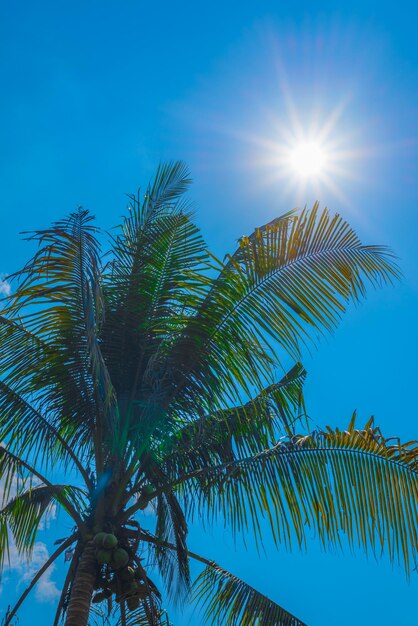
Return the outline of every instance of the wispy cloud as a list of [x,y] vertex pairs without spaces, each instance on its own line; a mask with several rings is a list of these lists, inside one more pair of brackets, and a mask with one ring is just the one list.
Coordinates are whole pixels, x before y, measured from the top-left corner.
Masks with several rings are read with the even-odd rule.
[[11,291],[11,286],[9,282],[8,282],[6,278],[6,274],[2,273],[0,273],[0,296],[6,296],[10,295]]

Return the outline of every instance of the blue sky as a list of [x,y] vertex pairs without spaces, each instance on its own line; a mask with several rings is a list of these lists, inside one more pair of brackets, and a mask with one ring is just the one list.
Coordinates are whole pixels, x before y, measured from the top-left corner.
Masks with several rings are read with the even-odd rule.
[[[307,396],[309,413],[318,424],[344,425],[356,407],[361,421],[373,414],[385,433],[408,440],[418,438],[417,409],[414,395],[417,374],[418,332],[415,319],[418,306],[417,234],[418,222],[418,47],[416,41],[416,10],[411,2],[263,2],[214,0],[210,3],[123,1],[22,2],[1,4],[0,13],[0,216],[0,275],[19,268],[31,251],[18,232],[43,226],[81,204],[94,212],[104,229],[120,222],[128,193],[145,184],[160,161],[181,158],[189,164],[195,184],[192,191],[199,223],[212,251],[220,255],[233,250],[237,238],[284,211],[317,201],[343,213],[366,242],[390,244],[399,255],[405,279],[398,287],[370,294],[365,304],[350,310],[337,332],[304,358],[309,373]],[[417,573],[408,582],[401,569],[382,559],[365,558],[360,551],[322,554],[313,537],[307,553],[276,551],[267,538],[267,555],[258,556],[250,540],[247,553],[235,547],[228,531],[220,528],[207,532],[191,527],[190,545],[262,590],[312,626],[347,626],[351,623],[408,626],[416,618]],[[306,132],[315,125],[335,147],[338,169],[325,181],[302,188],[282,175],[273,147],[283,145],[283,134],[293,135],[297,124]],[[49,624],[55,590],[66,570],[61,562],[21,614],[21,623]],[[17,584],[21,590],[27,568],[16,563],[1,591],[0,607],[12,600]],[[68,529],[62,517],[39,536],[47,548]],[[175,609],[170,615],[176,626],[199,625],[198,616]],[[45,549],[39,545],[37,557],[42,558]]]

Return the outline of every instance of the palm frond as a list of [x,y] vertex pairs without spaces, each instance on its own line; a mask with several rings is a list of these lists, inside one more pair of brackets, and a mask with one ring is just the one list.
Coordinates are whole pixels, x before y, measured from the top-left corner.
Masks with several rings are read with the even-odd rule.
[[0,412],[1,416],[0,433],[0,440],[7,443],[8,449],[19,453],[20,457],[30,456],[32,462],[36,464],[39,458],[46,467],[57,462],[63,462],[66,470],[69,465],[79,470],[87,486],[91,485],[90,480],[85,469],[71,446],[66,441],[54,425],[26,400],[7,385],[0,380]]
[[[156,512],[157,516],[156,533],[163,543],[155,548],[155,561],[162,577],[169,595],[175,602],[189,591],[190,581],[189,560],[187,550],[187,537],[188,531],[187,522],[183,511],[175,495],[167,491],[158,497]],[[165,548],[166,542],[172,542],[175,547],[174,558],[172,551]]]
[[297,362],[280,381],[266,388],[246,404],[218,411],[189,422],[181,428],[175,430],[174,434],[168,442],[163,439],[161,456],[164,473],[173,479],[199,468],[233,460],[236,456],[240,457],[260,452],[274,443],[278,431],[281,435],[292,431],[304,412],[303,386],[306,376],[306,372],[301,364]]
[[105,292],[107,313],[104,350],[119,393],[136,399],[141,385],[151,390],[155,384],[156,373],[161,373],[160,362],[164,351],[163,344],[184,326],[188,309],[193,303],[192,287],[199,283],[197,270],[207,258],[206,247],[197,228],[191,220],[191,213],[187,202],[178,198],[188,187],[187,169],[180,162],[162,167],[145,195],[143,205],[139,199],[134,199],[130,212],[122,227],[122,233],[113,240],[112,259],[105,286]]
[[257,345],[270,338],[294,358],[299,358],[301,346],[310,340],[316,341],[321,333],[332,330],[336,326],[350,301],[359,301],[365,294],[367,284],[374,286],[391,283],[400,276],[391,250],[383,247],[363,245],[354,231],[339,215],[332,216],[316,204],[311,210],[305,210],[257,229],[252,236],[242,238],[238,249],[225,263],[217,262],[220,274],[213,282],[198,314],[191,320],[180,341],[173,346],[173,361],[176,354],[183,374],[177,377],[178,387],[171,397],[175,403],[197,379],[209,396],[215,380],[222,381],[225,392],[244,386],[247,393],[266,367],[264,355],[260,353],[251,363],[246,350],[251,343]]
[[0,518],[3,531],[0,538],[0,561],[8,554],[8,529],[10,529],[14,539],[16,547],[19,553],[26,556],[30,556],[34,545],[37,533],[44,517],[54,504],[65,508],[66,502],[70,502],[79,510],[86,509],[85,496],[82,491],[69,485],[38,485],[34,486],[23,484],[18,486],[18,494],[9,500],[0,511]]
[[160,602],[158,602],[158,598],[154,597],[152,599],[148,599],[141,602],[138,608],[131,611],[127,611],[125,622],[123,623],[120,617],[116,623],[119,626],[171,626],[167,612],[161,608]]
[[[85,388],[79,377],[70,372],[58,348],[50,345],[31,331],[23,324],[21,319],[12,320],[0,315],[0,371],[4,391],[9,390],[9,398],[12,394],[18,403],[17,397],[43,415],[48,414],[48,421],[55,429],[75,454],[88,454],[91,443],[89,436],[89,426],[94,420],[94,416],[90,393],[85,393]],[[21,436],[26,435],[23,430]],[[78,411],[74,411],[77,405]]]
[[[193,600],[201,604],[205,612],[205,619],[212,624],[235,626],[241,625],[246,626],[305,626],[302,622],[265,596],[214,562],[189,550],[189,557],[207,566],[193,584]],[[142,529],[139,532],[141,539],[151,545],[160,546],[172,551],[176,549],[174,544],[164,541],[159,537]]]
[[[82,413],[74,410],[75,404],[84,402],[83,422],[78,424],[78,439],[88,430],[91,419],[94,428],[96,421],[105,418],[109,422],[114,402],[112,385],[97,340],[104,313],[101,285],[101,272],[100,249],[96,236],[97,229],[91,225],[93,217],[88,211],[80,208],[65,219],[55,223],[51,228],[32,233],[29,238],[38,242],[40,249],[21,271],[12,276],[19,279],[16,291],[8,298],[9,302],[4,314],[12,321],[21,317],[27,329],[46,344],[53,355],[52,379],[45,383],[45,373],[37,385],[44,404],[48,410],[57,413],[73,426]],[[68,388],[69,377],[73,384]],[[33,389],[34,376],[30,381]],[[19,369],[15,367],[15,378]]]
[[356,430],[352,420],[347,431],[332,430],[280,441],[273,447],[257,455],[212,468],[204,468],[189,475],[194,484],[189,490],[196,498],[199,493],[201,512],[221,513],[236,533],[252,527],[258,539],[262,540],[260,522],[263,517],[269,519],[275,541],[290,545],[294,539],[302,547],[310,533],[315,530],[323,546],[340,545],[345,538],[350,545],[360,545],[368,550],[387,552],[391,560],[402,561],[409,572],[418,548],[418,512],[417,507],[418,469],[418,446],[413,442],[404,445],[384,438],[379,429],[369,422],[364,429]]
[[204,611],[204,621],[212,626],[220,625],[225,626],[306,626],[302,621],[237,577],[220,567],[216,563],[212,563],[204,569],[195,582],[193,600],[201,604]]

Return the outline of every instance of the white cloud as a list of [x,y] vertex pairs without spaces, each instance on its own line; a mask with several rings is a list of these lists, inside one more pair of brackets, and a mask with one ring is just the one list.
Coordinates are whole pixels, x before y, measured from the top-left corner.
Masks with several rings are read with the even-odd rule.
[[[8,572],[17,574],[19,578],[17,589],[23,584],[27,586],[39,570],[49,558],[49,552],[47,546],[42,542],[35,543],[31,559],[29,560],[24,559],[20,556],[14,543],[12,541],[9,547],[10,553],[10,565],[5,568]],[[60,596],[60,592],[52,578],[55,568],[55,564],[52,564],[39,580],[35,588],[35,598],[41,602],[50,602],[56,599]]]
[[10,295],[11,291],[11,287],[10,283],[6,280],[6,275],[1,273],[0,274],[0,296],[6,296]]

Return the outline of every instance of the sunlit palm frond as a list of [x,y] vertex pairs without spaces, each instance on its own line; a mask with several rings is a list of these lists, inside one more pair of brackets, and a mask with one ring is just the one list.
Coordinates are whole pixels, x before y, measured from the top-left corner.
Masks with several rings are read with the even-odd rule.
[[[238,368],[248,376],[247,362],[240,347],[250,340],[257,344],[269,337],[295,358],[299,357],[301,345],[310,340],[316,341],[320,334],[335,327],[350,301],[357,301],[364,296],[367,284],[374,286],[392,282],[400,276],[391,251],[383,247],[363,245],[354,231],[339,215],[331,216],[327,209],[321,211],[316,204],[311,210],[305,210],[257,229],[251,237],[242,237],[238,250],[224,263],[218,262],[219,276],[215,279],[198,315],[191,320],[183,339],[173,347],[181,355],[187,345],[190,356],[179,382],[178,395],[182,394],[193,377],[202,379],[212,372],[226,385],[230,384],[231,373],[236,378]],[[265,367],[261,354],[257,364],[260,371]],[[209,395],[213,376],[209,375],[207,392]]]
[[391,560],[401,560],[409,572],[418,548],[418,511],[416,506],[418,482],[418,448],[414,443],[403,445],[384,438],[379,430],[370,422],[361,430],[355,429],[353,420],[347,431],[331,430],[281,441],[272,448],[254,456],[211,469],[207,468],[195,472],[196,489],[201,492],[201,506],[215,512],[221,512],[235,532],[245,530],[252,526],[257,536],[262,540],[260,521],[263,517],[269,519],[275,540],[289,544],[294,540],[303,546],[313,528],[324,547],[346,541],[352,545],[357,543],[366,549],[386,550]]

